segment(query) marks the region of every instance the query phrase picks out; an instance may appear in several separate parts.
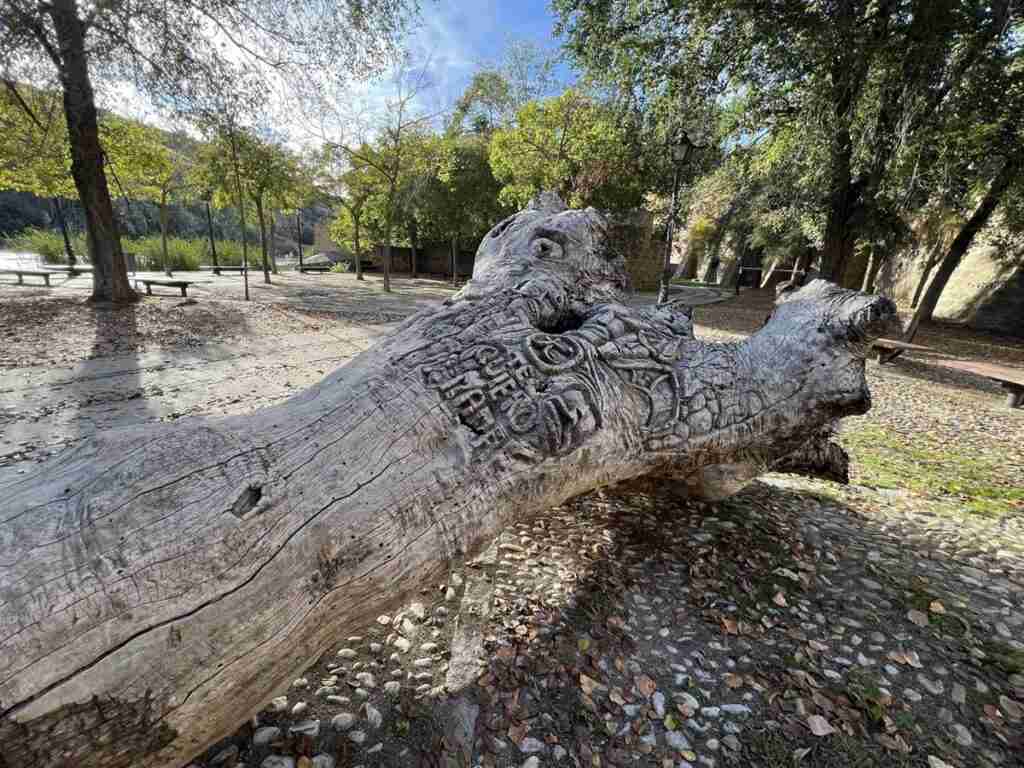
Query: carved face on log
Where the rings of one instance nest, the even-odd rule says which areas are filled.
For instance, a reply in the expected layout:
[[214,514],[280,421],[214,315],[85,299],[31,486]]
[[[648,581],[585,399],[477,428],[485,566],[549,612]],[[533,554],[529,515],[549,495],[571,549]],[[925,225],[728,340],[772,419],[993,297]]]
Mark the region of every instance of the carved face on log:
[[557,197],[547,196],[536,199],[531,206],[496,225],[482,241],[476,256],[472,282],[458,296],[471,299],[483,294],[481,284],[513,287],[519,294],[537,296],[557,293],[585,303],[611,299],[628,287],[624,257],[609,246],[607,225],[603,217],[591,207],[585,210],[567,210]]

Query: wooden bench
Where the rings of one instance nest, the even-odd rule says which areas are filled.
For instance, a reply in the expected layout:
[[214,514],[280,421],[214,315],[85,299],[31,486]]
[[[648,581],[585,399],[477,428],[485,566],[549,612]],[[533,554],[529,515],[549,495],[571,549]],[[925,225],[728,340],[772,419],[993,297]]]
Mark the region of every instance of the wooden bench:
[[939,362],[940,365],[956,370],[974,374],[998,382],[1007,393],[1006,405],[1010,408],[1016,408],[1024,405],[1024,370],[1011,368],[991,363],[963,361],[959,360],[945,360]]
[[182,297],[187,297],[187,287],[193,284],[193,281],[175,280],[151,279],[136,279],[136,288],[140,282],[145,286],[147,295],[153,295],[151,288],[154,285],[180,288]]
[[38,270],[5,269],[0,271],[0,274],[17,275],[17,285],[24,285],[23,279],[25,276],[42,277],[47,287],[50,287],[50,277],[54,274],[52,271]]
[[930,352],[935,351],[928,347],[886,338],[879,338],[872,342],[871,346],[876,358],[880,364],[890,362],[901,354],[906,351],[919,352]]
[[330,271],[334,265],[332,264],[305,264],[297,269],[300,273],[313,272],[322,273]]
[[49,272],[57,274],[66,274],[72,277],[81,274],[92,274],[93,270],[93,266],[70,266],[61,265],[57,266],[45,266],[44,269]]
[[250,267],[240,266],[227,266],[219,265],[215,266],[211,265],[200,265],[200,271],[212,271],[215,275],[219,275],[223,272],[237,272],[241,274],[250,270]]

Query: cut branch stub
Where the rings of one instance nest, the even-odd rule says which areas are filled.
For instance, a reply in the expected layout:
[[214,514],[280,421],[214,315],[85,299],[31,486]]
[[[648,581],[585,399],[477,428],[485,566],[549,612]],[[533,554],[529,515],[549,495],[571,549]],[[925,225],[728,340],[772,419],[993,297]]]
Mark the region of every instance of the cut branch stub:
[[694,338],[689,317],[670,308],[635,309],[619,303],[626,276],[622,256],[606,247],[604,219],[594,211],[562,211],[548,200],[497,225],[480,245],[472,281],[440,308],[412,317],[384,340],[288,403],[245,416],[102,433],[40,467],[37,474],[1,489],[6,506],[0,525],[0,732],[9,762],[35,766],[178,766],[244,721],[336,641],[398,604],[454,559],[479,551],[508,521],[537,513],[591,488],[644,476],[673,478],[711,496],[730,492],[793,452],[835,419],[867,410],[870,400],[863,373],[867,346],[896,315],[891,302],[817,282],[783,297],[765,327],[741,344],[704,343]]

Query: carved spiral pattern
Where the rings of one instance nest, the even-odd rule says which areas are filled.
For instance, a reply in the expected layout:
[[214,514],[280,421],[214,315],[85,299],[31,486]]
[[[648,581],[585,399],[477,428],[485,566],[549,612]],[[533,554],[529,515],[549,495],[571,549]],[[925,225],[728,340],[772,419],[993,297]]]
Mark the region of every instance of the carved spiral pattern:
[[554,374],[566,372],[572,370],[582,363],[585,357],[585,350],[581,342],[572,336],[541,333],[533,333],[526,338],[524,348],[527,359],[541,371],[548,374]]

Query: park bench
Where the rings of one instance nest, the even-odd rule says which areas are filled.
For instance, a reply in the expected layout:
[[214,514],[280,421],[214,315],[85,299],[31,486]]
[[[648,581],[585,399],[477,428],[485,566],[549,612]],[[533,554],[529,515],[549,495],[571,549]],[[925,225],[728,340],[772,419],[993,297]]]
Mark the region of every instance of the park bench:
[[906,351],[919,352],[930,352],[934,351],[929,347],[887,338],[879,338],[872,342],[872,349],[875,354],[876,358],[880,364],[890,362],[901,354]]
[[201,265],[200,268],[201,271],[212,271],[215,275],[219,275],[223,272],[235,272],[242,273],[247,271],[251,268],[245,266]]
[[297,269],[300,273],[313,272],[321,273],[330,271],[333,267],[333,264],[305,264]]
[[943,360],[939,364],[948,368],[981,376],[999,383],[1007,393],[1006,405],[1010,408],[1024,407],[1024,370],[1011,368],[987,362],[974,362],[958,360]]
[[145,278],[136,280],[136,288],[140,282],[145,286],[147,295],[153,295],[151,288],[154,285],[180,288],[182,297],[187,296],[187,287],[193,284],[193,281],[175,280],[169,280]]
[[20,285],[24,284],[23,278],[26,276],[42,277],[47,287],[50,287],[50,277],[54,274],[52,271],[44,270],[3,269],[5,270],[0,270],[0,274],[17,275],[17,284]]
[[71,277],[81,274],[90,274],[94,271],[92,266],[73,266],[60,265],[56,266],[45,266],[44,269],[49,272],[57,274],[66,274]]

